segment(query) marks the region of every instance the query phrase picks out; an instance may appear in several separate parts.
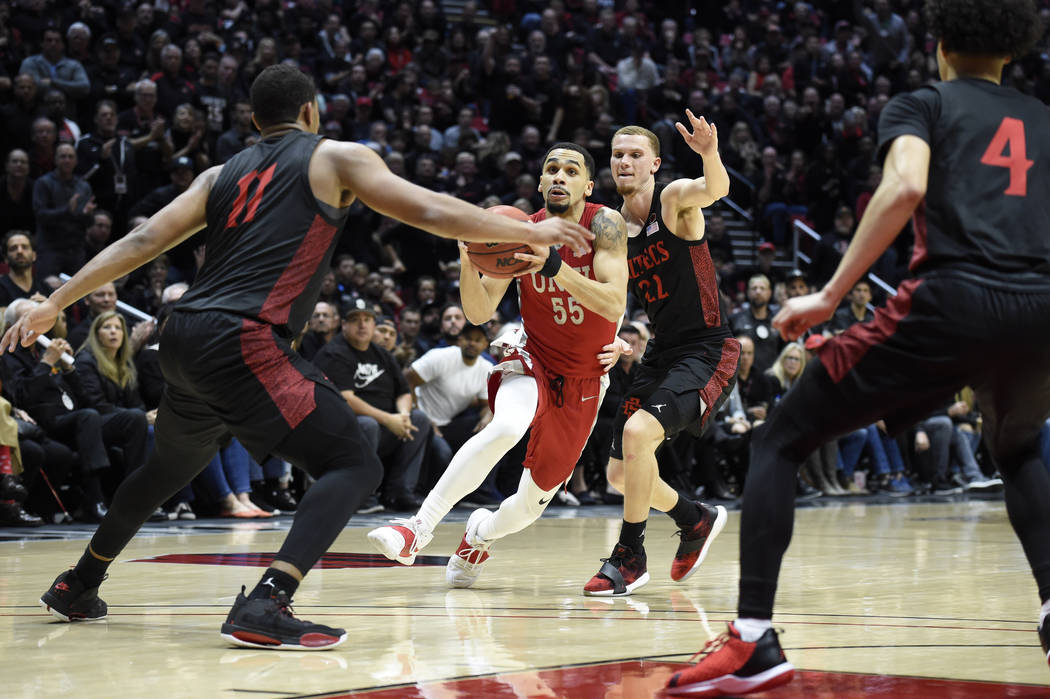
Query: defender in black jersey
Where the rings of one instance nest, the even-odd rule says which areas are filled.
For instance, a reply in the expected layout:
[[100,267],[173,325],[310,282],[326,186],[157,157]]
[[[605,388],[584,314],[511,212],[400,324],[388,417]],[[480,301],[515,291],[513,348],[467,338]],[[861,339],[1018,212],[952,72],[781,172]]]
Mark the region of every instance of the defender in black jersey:
[[520,240],[541,245],[565,243],[582,250],[591,233],[560,218],[536,226],[489,213],[451,197],[434,194],[393,175],[370,149],[356,144],[331,142],[317,136],[319,109],[312,80],[291,65],[264,69],[251,88],[253,117],[261,132],[261,142],[198,177],[185,193],[125,238],[100,253],[60,289],[8,331],[1,346],[10,350],[20,339],[24,346],[51,327],[59,310],[105,282],[129,272],[205,227],[206,260],[196,281],[172,312],[161,338],[160,360],[167,384],[156,422],[156,448],[146,465],[128,476],[76,568],[61,574],[40,600],[56,617],[66,620],[105,618],[106,606],[96,594],[110,564],[153,511],[202,471],[228,433],[235,435],[258,460],[274,453],[307,471],[316,481],[303,498],[287,540],[250,595],[239,595],[221,631],[231,643],[248,647],[316,650],[334,647],[346,639],[346,631],[295,619],[288,606],[299,582],[329,546],[366,496],[377,486],[382,471],[377,456],[370,451],[344,398],[321,372],[291,349],[290,340],[303,328],[316,301],[349,206],[356,196],[377,210],[439,235],[477,241]]
[[587,595],[626,595],[649,581],[642,539],[650,507],[669,513],[680,529],[681,541],[671,567],[671,580],[683,581],[698,568],[727,519],[725,507],[710,507],[680,494],[659,478],[656,452],[665,440],[685,429],[699,436],[711,414],[716,413],[732,391],[739,357],[739,344],[728,329],[728,314],[719,294],[717,277],[704,235],[702,207],[709,206],[728,192],[729,178],[718,154],[717,129],[687,110],[693,133],[679,123],[677,127],[689,146],[703,158],[705,176],[695,180],[681,178],[664,187],[656,185],[655,174],[660,165],[660,140],[651,131],[633,125],[614,133],[610,166],[625,204],[620,209],[628,225],[628,260],[629,286],[649,317],[654,334],[637,368],[615,424],[611,456],[607,470],[608,482],[624,494],[624,518],[618,543],[597,574],[583,588]]
[[1050,411],[1050,115],[1045,104],[999,84],[1004,64],[1024,54],[1042,32],[1032,0],[928,0],[929,29],[938,39],[937,57],[943,82],[892,98],[880,116],[878,153],[884,159],[883,178],[836,273],[821,292],[789,300],[773,322],[788,340],[831,316],[843,296],[890,244],[910,215],[915,215],[916,242],[910,278],[870,322],[859,323],[824,344],[799,381],[754,433],[741,525],[741,571],[738,615],[716,652],[670,679],[668,692],[712,696],[762,691],[791,680],[793,669],[784,656],[770,622],[780,565],[792,534],[794,482],[800,462],[819,444],[883,417],[891,429],[909,426],[967,384],[974,387],[984,417],[983,436],[1003,476],[1007,512],[1034,574],[1042,607],[1039,632],[1045,654],[1050,652],[1050,477],[1038,452],[1038,434]]

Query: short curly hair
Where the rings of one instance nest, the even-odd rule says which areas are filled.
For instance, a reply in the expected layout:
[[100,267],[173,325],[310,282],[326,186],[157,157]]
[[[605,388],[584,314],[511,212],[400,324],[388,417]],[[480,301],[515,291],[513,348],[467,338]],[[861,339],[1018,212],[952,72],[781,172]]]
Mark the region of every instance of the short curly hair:
[[1034,0],[926,0],[925,10],[930,31],[942,44],[944,51],[980,55],[1021,57],[1031,49],[1042,34],[1042,23]]

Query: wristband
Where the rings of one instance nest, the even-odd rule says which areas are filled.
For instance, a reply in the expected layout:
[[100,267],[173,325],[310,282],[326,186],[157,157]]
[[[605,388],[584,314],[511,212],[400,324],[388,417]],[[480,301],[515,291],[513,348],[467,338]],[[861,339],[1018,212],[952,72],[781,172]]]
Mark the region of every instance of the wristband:
[[551,246],[548,258],[543,266],[539,271],[540,274],[546,277],[554,277],[560,270],[562,263],[562,259],[555,246]]

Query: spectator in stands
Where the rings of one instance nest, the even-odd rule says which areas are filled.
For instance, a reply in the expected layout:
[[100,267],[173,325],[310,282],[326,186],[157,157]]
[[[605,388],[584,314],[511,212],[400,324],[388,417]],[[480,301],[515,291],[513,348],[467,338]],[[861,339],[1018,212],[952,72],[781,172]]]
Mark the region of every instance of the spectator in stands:
[[161,65],[161,72],[151,75],[150,79],[155,83],[157,94],[156,106],[159,113],[166,119],[172,119],[178,106],[185,103],[194,103],[197,99],[195,85],[183,76],[183,52],[176,44],[167,44],[161,51],[160,57]]
[[244,99],[238,99],[233,104],[230,111],[231,128],[223,133],[218,139],[216,147],[216,163],[221,164],[257,140],[257,133],[252,125],[251,114],[251,103]]
[[25,151],[17,148],[8,153],[5,163],[5,172],[2,186],[0,186],[0,220],[7,231],[14,229],[36,231],[36,225],[32,199],[35,181],[29,177],[29,154]]
[[755,367],[757,371],[763,372],[771,368],[781,347],[780,335],[771,326],[772,319],[779,310],[778,306],[769,304],[772,293],[770,281],[765,275],[758,274],[749,278],[747,289],[748,305],[734,313],[730,319],[731,330],[736,335],[747,334],[755,344]]
[[108,245],[112,235],[114,223],[113,218],[109,212],[102,209],[96,209],[92,215],[92,221],[85,232],[84,243],[85,259],[90,259]]
[[81,177],[74,173],[77,162],[76,150],[69,144],[60,144],[55,151],[56,168],[36,181],[33,192],[33,206],[37,221],[37,272],[42,277],[61,272],[72,274],[83,265],[83,235],[96,205],[90,185]]
[[393,353],[402,367],[406,367],[426,352],[419,338],[421,327],[421,315],[419,309],[414,306],[406,306],[400,313],[398,328],[400,340]]
[[128,93],[136,78],[136,74],[134,70],[121,62],[120,42],[116,36],[107,34],[102,37],[98,63],[85,67],[88,72],[90,85],[89,102],[97,106],[103,100],[112,100],[119,106],[125,105],[129,99]]
[[118,299],[115,284],[107,283],[94,291],[85,298],[84,302],[88,310],[88,316],[82,320],[79,324],[72,328],[68,334],[68,338],[74,348],[78,348],[86,341],[90,334],[90,328],[96,318],[103,313],[116,310],[116,304]]
[[142,179],[140,183],[141,191],[149,191],[155,187],[162,186],[166,160],[171,154],[170,143],[165,137],[166,122],[163,116],[156,112],[157,86],[152,80],[140,80],[134,87],[134,106],[118,115],[118,132],[127,136],[129,142],[135,149],[137,168]]
[[45,116],[40,116],[33,121],[31,143],[29,151],[30,163],[30,176],[38,178],[54,169],[57,139],[57,130],[53,121]]
[[397,345],[397,327],[393,318],[389,316],[382,316],[377,319],[373,341],[379,347],[393,354]]
[[12,230],[5,236],[3,244],[4,258],[9,268],[8,273],[0,278],[0,307],[6,307],[14,300],[20,298],[31,298],[38,301],[43,300],[49,292],[34,273],[33,268],[37,258],[32,237],[28,231],[20,230]]
[[389,509],[408,510],[418,507],[422,500],[414,494],[426,446],[430,439],[430,422],[421,411],[412,409],[412,394],[399,366],[393,356],[372,342],[375,330],[376,316],[374,309],[362,299],[357,299],[343,316],[341,332],[322,348],[313,361],[332,381],[358,416],[358,420],[384,465],[385,472],[381,487],[380,504]]
[[874,313],[869,307],[872,296],[869,282],[862,278],[855,283],[849,294],[849,303],[836,311],[830,323],[830,330],[836,334],[843,332],[854,324],[868,322],[874,319]]
[[13,148],[29,149],[31,143],[32,123],[38,117],[39,106],[38,101],[40,93],[33,75],[20,72],[13,80],[13,101],[0,107],[0,115],[3,119],[4,129],[0,131],[0,136],[8,149]]
[[307,359],[311,359],[316,356],[317,352],[333,338],[339,329],[339,316],[338,307],[329,302],[323,301],[318,301],[308,323],[308,327],[300,345],[299,352]]
[[47,89],[53,87],[59,89],[74,101],[88,96],[90,85],[86,71],[80,62],[64,55],[65,44],[61,32],[53,28],[44,29],[42,41],[41,53],[29,56],[22,63],[18,72],[32,75],[39,89]]
[[81,130],[78,124],[67,115],[67,98],[62,91],[53,88],[45,91],[43,101],[44,115],[56,125],[56,142],[76,144],[81,136]]
[[125,230],[128,209],[139,195],[135,150],[126,136],[117,132],[117,107],[115,102],[107,99],[99,102],[95,108],[93,130],[76,143],[77,159],[77,172],[90,182],[97,204],[117,217],[120,229]]
[[810,270],[810,276],[818,287],[826,283],[831,277],[838,265],[853,236],[855,221],[851,207],[841,202],[836,209],[833,228],[830,232],[824,233],[821,237],[813,256],[813,260]]
[[460,333],[457,346],[432,349],[416,360],[405,371],[405,377],[416,396],[417,404],[433,425],[431,468],[421,480],[420,489],[427,490],[441,476],[456,451],[475,433],[481,430],[491,419],[492,415],[489,409],[487,384],[491,363],[482,356],[490,342],[484,328],[468,323]]

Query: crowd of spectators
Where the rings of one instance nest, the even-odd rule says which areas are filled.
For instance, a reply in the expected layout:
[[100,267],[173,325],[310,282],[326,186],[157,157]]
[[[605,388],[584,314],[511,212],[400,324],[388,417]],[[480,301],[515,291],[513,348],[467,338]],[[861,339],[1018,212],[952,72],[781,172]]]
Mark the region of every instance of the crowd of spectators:
[[[7,272],[0,280],[0,299],[8,322],[57,285],[103,247],[176,198],[203,169],[225,161],[257,140],[247,94],[253,77],[270,64],[289,62],[312,76],[319,87],[323,135],[368,144],[397,173],[418,184],[483,206],[504,203],[531,213],[543,204],[536,187],[541,158],[552,141],[572,140],[590,149],[599,165],[592,201],[614,206],[617,198],[608,162],[611,136],[621,124],[645,124],[662,138],[660,180],[701,175],[701,163],[673,128],[687,108],[719,125],[722,157],[732,173],[731,207],[707,211],[707,239],[732,311],[732,330],[747,341],[738,399],[710,437],[664,450],[683,485],[733,496],[746,476],[746,436],[793,380],[792,357],[769,325],[779,302],[829,278],[881,176],[875,153],[879,112],[892,95],[937,78],[934,47],[924,27],[920,0],[821,3],[730,0],[663,3],[652,0],[465,0],[452,15],[436,0],[157,0],[139,3],[108,0],[0,0],[0,151],[5,159],[0,208]],[[371,432],[389,470],[375,506],[409,507],[440,472],[442,462],[485,418],[485,403],[466,381],[484,339],[519,316],[515,297],[508,295],[489,324],[463,332],[457,246],[355,204],[300,352],[346,371],[343,388]],[[0,520],[26,522],[64,508],[63,494],[85,519],[98,519],[121,474],[142,464],[162,383],[155,361],[157,327],[207,252],[196,237],[69,310],[68,329],[56,328],[52,347],[25,349],[3,359],[3,395],[20,436],[10,446],[0,423]],[[234,439],[208,468],[196,494],[229,516],[256,517],[295,506],[286,463],[254,464]],[[954,461],[973,482],[980,423],[969,402],[926,420],[890,467],[871,470],[882,482],[899,483],[912,454],[929,454],[933,485],[944,486]],[[1034,53],[1011,62],[1004,81],[1022,91],[1050,100],[1050,60],[1045,39]],[[604,495],[601,419],[570,488],[584,502]],[[857,288],[832,323],[805,338],[807,352],[825,336],[868,318],[873,287]],[[849,448],[850,463],[808,468],[799,488],[865,489],[857,480],[831,486],[830,479],[866,463]],[[872,270],[892,286],[904,276],[913,236],[907,229]],[[820,242],[804,241],[811,268],[783,274],[795,219],[818,231]],[[353,388],[363,370],[387,372],[389,397],[372,403]],[[436,390],[458,392],[457,411],[433,398],[436,373],[463,366],[464,384]],[[726,219],[741,220],[751,228],[754,258],[737,254]],[[631,301],[624,333],[634,343],[649,332]],[[193,516],[187,491],[168,507],[177,516]],[[481,502],[497,498],[500,480],[493,477],[475,496]],[[113,312],[118,299],[153,317]],[[865,454],[885,441],[867,432]],[[637,356],[613,371],[624,380]],[[78,353],[72,369],[62,354]]]

